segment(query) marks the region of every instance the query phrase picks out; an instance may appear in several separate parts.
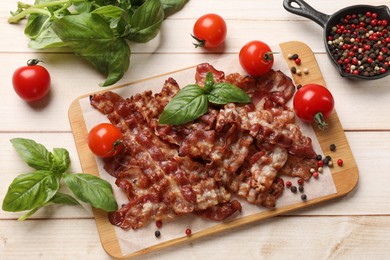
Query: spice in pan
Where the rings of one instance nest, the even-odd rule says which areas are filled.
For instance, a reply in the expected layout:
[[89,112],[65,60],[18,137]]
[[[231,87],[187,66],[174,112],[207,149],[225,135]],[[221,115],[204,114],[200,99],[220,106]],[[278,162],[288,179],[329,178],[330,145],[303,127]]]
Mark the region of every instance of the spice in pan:
[[371,77],[385,73],[389,70],[390,56],[390,28],[389,21],[381,17],[376,13],[367,12],[363,14],[350,14],[340,19],[339,23],[332,27],[328,35],[328,46],[330,53],[340,66],[342,70],[346,73],[368,77]]

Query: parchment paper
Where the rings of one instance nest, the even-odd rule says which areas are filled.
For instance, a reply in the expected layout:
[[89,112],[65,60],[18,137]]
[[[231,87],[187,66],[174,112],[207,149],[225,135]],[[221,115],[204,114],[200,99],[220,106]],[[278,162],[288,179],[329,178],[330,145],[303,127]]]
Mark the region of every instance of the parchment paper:
[[[202,219],[191,214],[179,217],[168,223],[163,223],[163,227],[160,229],[161,235],[158,239],[154,234],[157,228],[154,222],[138,230],[124,230],[118,227],[115,227],[116,232],[123,255],[127,255],[157,244],[177,238],[185,236],[185,229],[190,228],[194,233],[208,228],[221,223]],[[185,70],[140,82],[121,88],[113,90],[125,98],[149,89],[159,93],[167,77],[172,77],[178,82],[180,87],[183,87],[194,82],[195,68]],[[324,172],[320,175],[318,179],[312,178],[309,182],[304,185],[304,192],[307,196],[308,200],[336,193],[336,189],[332,177],[328,168],[324,166]],[[101,114],[90,106],[89,102],[89,98],[79,99],[82,111],[88,131],[95,125],[102,122],[108,122],[105,116]],[[216,69],[224,71],[226,74],[237,72],[244,74],[239,63],[237,54],[236,58],[227,57],[214,61],[204,60],[204,62],[208,62],[213,65]],[[114,178],[104,171],[102,161],[98,158],[95,159],[99,169],[100,176],[111,183],[114,190],[114,194],[119,204],[127,203],[127,199],[122,191],[116,187]],[[299,203],[302,203],[300,191],[295,194],[286,189],[281,198],[278,199],[277,204],[278,208]],[[228,219],[240,218],[261,212],[267,211],[270,209],[252,205],[240,199],[243,208],[242,212],[231,217]],[[312,138],[315,151],[319,154],[323,154],[311,125],[300,123],[298,119],[296,124],[299,124],[304,135],[308,136]],[[274,70],[280,70],[291,77],[290,71],[285,63],[281,54],[275,54]],[[274,50],[279,50],[279,46],[272,46]],[[297,178],[291,180],[296,185]],[[290,180],[287,177],[283,177],[284,181]]]

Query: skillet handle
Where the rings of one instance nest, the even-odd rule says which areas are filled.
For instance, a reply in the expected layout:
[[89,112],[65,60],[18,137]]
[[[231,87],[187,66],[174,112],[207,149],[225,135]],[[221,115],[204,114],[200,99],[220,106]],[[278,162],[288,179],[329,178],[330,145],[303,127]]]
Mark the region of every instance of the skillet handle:
[[[313,8],[303,0],[284,0],[283,5],[286,10],[294,14],[308,18],[312,20],[318,24],[322,27],[325,28],[326,25],[330,17],[329,15],[322,13],[318,11]],[[297,7],[293,6],[294,3],[300,7]]]

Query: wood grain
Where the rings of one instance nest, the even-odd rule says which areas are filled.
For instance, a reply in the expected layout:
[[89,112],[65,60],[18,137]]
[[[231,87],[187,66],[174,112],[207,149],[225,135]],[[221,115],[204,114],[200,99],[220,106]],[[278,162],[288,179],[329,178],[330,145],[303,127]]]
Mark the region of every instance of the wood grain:
[[[165,242],[159,244],[128,255],[122,255],[114,228],[108,221],[106,214],[98,210],[94,210],[95,218],[101,242],[107,253],[117,258],[131,257],[141,255],[155,251],[160,249],[174,246],[235,228],[266,219],[323,202],[342,196],[348,193],[356,186],[358,179],[358,170],[350,148],[342,127],[335,111],[328,122],[329,128],[325,131],[315,130],[318,139],[324,152],[329,150],[329,146],[332,142],[338,144],[336,152],[331,154],[337,157],[342,157],[344,161],[344,166],[331,168],[331,172],[334,179],[337,193],[326,196],[291,205],[233,220],[222,223],[196,233],[189,237],[182,237]],[[79,103],[77,98],[71,105],[69,109],[69,118],[76,144],[82,168],[84,172],[88,172],[99,176],[95,160],[93,156],[88,150],[86,139],[87,135],[87,131]],[[300,76],[294,75],[293,78],[296,84],[317,83],[326,86],[325,82],[322,76],[316,60],[312,51],[306,44],[299,42],[288,42],[280,44],[286,62],[290,62],[287,57],[288,53],[299,53],[302,60],[302,65],[308,67],[310,71],[309,75]],[[131,85],[131,83],[124,85],[127,86]]]

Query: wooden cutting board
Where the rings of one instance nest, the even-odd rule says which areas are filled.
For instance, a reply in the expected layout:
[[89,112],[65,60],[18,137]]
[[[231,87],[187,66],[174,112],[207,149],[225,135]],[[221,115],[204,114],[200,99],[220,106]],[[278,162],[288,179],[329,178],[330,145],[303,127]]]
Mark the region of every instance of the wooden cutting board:
[[[318,130],[317,126],[313,124],[313,128],[325,155],[330,153],[330,144],[337,143],[337,151],[331,152],[333,158],[342,158],[344,162],[344,166],[330,168],[333,179],[336,189],[336,193],[287,206],[282,207],[278,207],[274,210],[267,211],[217,224],[209,228],[204,229],[193,234],[189,237],[183,236],[148,247],[129,254],[123,254],[120,247],[115,227],[109,223],[106,213],[100,210],[95,209],[93,210],[101,242],[107,253],[116,258],[126,258],[143,254],[163,248],[174,246],[183,243],[231,229],[240,226],[269,218],[278,215],[333,199],[344,195],[350,192],[356,185],[358,181],[358,170],[352,153],[336,112],[335,110],[327,121],[329,126],[325,131]],[[89,173],[99,176],[99,172],[97,167],[95,158],[90,152],[87,145],[87,130],[79,100],[88,96],[89,94],[76,99],[69,108],[69,118],[83,171]],[[289,67],[294,66],[298,67],[293,61],[288,58],[289,54],[298,54],[303,63],[300,67],[309,69],[309,73],[300,75],[292,74],[295,84],[317,83],[326,86],[314,55],[310,48],[305,43],[293,41],[280,44],[283,57]],[[115,87],[115,89],[132,86],[133,82],[122,86]],[[167,73],[166,78],[172,73]],[[127,232],[134,232],[130,230]]]

